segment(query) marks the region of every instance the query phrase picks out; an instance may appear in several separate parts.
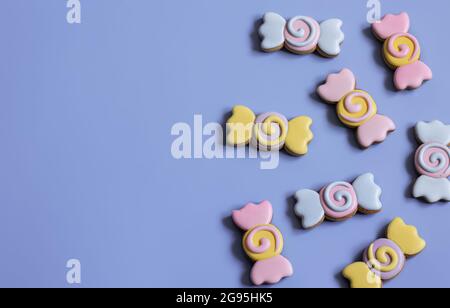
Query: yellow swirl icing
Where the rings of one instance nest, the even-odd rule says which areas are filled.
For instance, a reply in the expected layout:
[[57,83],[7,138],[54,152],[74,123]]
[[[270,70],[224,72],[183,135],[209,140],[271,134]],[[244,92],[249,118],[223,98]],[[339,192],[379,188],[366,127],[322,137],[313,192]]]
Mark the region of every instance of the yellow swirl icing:
[[[385,41],[383,48],[384,57],[388,65],[394,69],[403,66],[416,62],[420,59],[421,51],[420,46],[409,37],[405,35],[403,35],[396,38],[394,42],[391,42],[391,38]],[[390,52],[389,44],[393,44],[393,46],[396,51],[400,51],[403,48],[408,48],[409,51],[405,57],[397,57]]]
[[[374,243],[369,247],[368,254],[369,260],[376,270],[383,272],[390,272],[397,268],[399,262],[399,258],[397,254],[393,248],[386,246],[380,247],[376,252],[376,257],[374,254]],[[391,262],[387,265],[381,265],[384,264],[388,264],[386,263]],[[389,260],[388,255],[390,258]]]
[[[280,145],[284,144],[287,137],[288,131],[288,127],[283,119],[275,115],[271,115],[265,119],[263,123],[255,125],[254,129],[254,133],[256,137],[258,142],[258,146],[262,149],[270,150],[275,149],[279,149]],[[277,137],[271,140],[265,136]]]
[[[247,255],[254,261],[259,261],[271,258],[280,255],[283,249],[283,238],[281,233],[275,226],[271,225],[261,225],[247,231],[243,239],[243,248]],[[255,252],[253,248],[261,248],[265,241],[270,244],[267,249],[260,253]],[[250,240],[251,245],[248,244]],[[262,229],[264,230],[257,230]]]
[[[377,114],[377,106],[375,102],[371,96],[367,92],[360,90],[355,90],[350,93],[346,96],[338,103],[337,108],[337,113],[340,120],[346,125],[353,128],[359,127],[371,119],[375,115]],[[350,104],[354,108],[359,109],[358,111],[354,112],[348,108]]]

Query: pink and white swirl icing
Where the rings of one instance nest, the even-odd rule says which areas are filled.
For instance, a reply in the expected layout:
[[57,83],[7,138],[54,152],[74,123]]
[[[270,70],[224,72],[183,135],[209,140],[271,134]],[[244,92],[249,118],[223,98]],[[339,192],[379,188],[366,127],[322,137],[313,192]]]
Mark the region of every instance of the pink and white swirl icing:
[[416,169],[420,174],[434,178],[446,178],[450,176],[450,150],[447,145],[443,145],[439,143],[428,143],[423,145],[417,150],[415,158]]
[[352,215],[357,211],[358,207],[358,203],[356,193],[352,185],[348,183],[344,182],[335,182],[322,189],[320,193],[321,202],[325,212],[326,216],[333,219],[341,219],[346,218]]
[[290,49],[300,52],[307,52],[312,50],[316,48],[320,37],[320,26],[316,20],[310,17],[302,16],[298,16],[291,19],[288,23],[286,27],[285,32],[286,43]]
[[394,242],[390,240],[386,239],[379,239],[372,244],[365,252],[363,257],[364,261],[374,273],[378,275],[384,280],[389,280],[394,278],[403,270],[405,263],[406,258],[404,254],[398,245]]

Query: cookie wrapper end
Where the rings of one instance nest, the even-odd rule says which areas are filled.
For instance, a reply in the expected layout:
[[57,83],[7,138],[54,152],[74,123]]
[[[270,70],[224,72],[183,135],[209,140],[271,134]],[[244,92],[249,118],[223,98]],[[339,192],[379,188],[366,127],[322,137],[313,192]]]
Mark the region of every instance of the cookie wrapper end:
[[356,80],[354,75],[352,71],[348,69],[344,69],[337,74],[330,74],[327,78],[326,82],[322,85],[317,88],[317,94],[324,100],[329,103],[337,103],[348,94],[355,89],[356,85]]
[[359,206],[364,212],[371,213],[377,212],[381,210],[383,206],[381,200],[382,188],[376,184],[374,175],[371,173],[367,173],[360,176],[353,182],[353,186],[357,196]]
[[380,39],[385,40],[397,33],[408,33],[410,28],[410,20],[409,15],[404,11],[402,14],[396,15],[389,14],[383,17],[381,21],[373,24],[372,29],[375,35]]
[[272,220],[273,216],[273,209],[271,203],[266,200],[258,205],[250,203],[240,210],[233,211],[232,218],[235,224],[240,228],[245,231],[249,230],[258,225],[270,224]]
[[417,180],[414,186],[413,191],[413,196],[416,198],[424,198],[427,202],[431,203],[435,203],[441,201],[445,201],[450,202],[450,181],[446,178],[433,178],[425,175],[421,175]]
[[394,84],[397,89],[401,91],[408,89],[416,89],[420,87],[424,82],[432,79],[433,75],[432,71],[427,65],[420,61],[418,61],[411,64],[399,67],[395,72],[394,77]]
[[424,250],[426,246],[425,240],[421,238],[418,232],[417,228],[411,225],[407,225],[401,218],[395,218],[388,227],[387,233],[387,237],[398,245],[403,252],[407,256],[413,256],[418,254]]
[[345,268],[342,273],[345,278],[349,280],[351,288],[360,289],[378,288],[382,288],[382,282],[380,276],[375,273],[371,271],[367,264],[363,262],[358,262],[352,264]]
[[376,114],[372,119],[360,126],[357,131],[357,138],[359,143],[362,147],[367,148],[371,146],[376,143],[380,143],[384,141],[387,137],[390,132],[395,131],[396,127],[395,123],[388,117],[381,115]]
[[251,282],[258,286],[265,284],[276,284],[284,278],[289,277],[293,275],[293,269],[292,265],[289,260],[284,257],[280,255],[275,257],[268,259],[256,262],[253,267],[251,271]]

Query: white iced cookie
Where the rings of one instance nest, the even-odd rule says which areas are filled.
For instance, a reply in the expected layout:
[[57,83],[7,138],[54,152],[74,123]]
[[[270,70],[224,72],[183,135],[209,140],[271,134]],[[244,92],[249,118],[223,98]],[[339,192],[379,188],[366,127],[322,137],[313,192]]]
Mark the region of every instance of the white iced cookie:
[[373,174],[368,173],[360,176],[351,184],[344,182],[335,182],[324,187],[319,193],[311,190],[299,190],[296,194],[297,203],[295,206],[295,213],[302,221],[302,227],[306,229],[310,229],[320,225],[326,219],[332,221],[342,221],[353,217],[358,211],[364,214],[374,214],[382,210],[382,204],[380,199],[382,191],[380,187],[375,183]]
[[416,152],[415,159],[415,165],[420,176],[414,184],[413,193],[414,198],[422,198],[431,203],[442,201],[450,201],[450,183],[448,179],[450,175],[450,150],[449,146],[450,140],[450,126],[438,121],[434,121],[429,123],[423,122],[419,122],[416,126],[416,134],[418,139],[423,143]]
[[450,125],[446,125],[440,121],[436,121],[428,122],[419,122],[416,126],[416,134],[418,139],[423,143],[428,143],[435,142],[440,143],[446,145],[450,145]]
[[261,47],[264,51],[269,52],[277,51],[282,49],[284,45],[285,39],[284,33],[286,25],[286,20],[278,14],[271,12],[265,14],[263,19],[263,23],[259,30],[259,33],[262,38]]
[[325,56],[332,57],[338,56],[341,52],[341,44],[344,42],[345,36],[341,28],[343,24],[342,20],[338,19],[330,19],[325,21],[320,24],[321,32],[321,36],[319,40],[318,45],[320,53]]
[[295,211],[296,215],[302,219],[302,227],[305,229],[310,229],[315,227],[319,225],[323,222],[325,217],[325,213],[320,200],[320,196],[317,192],[310,190],[299,190],[296,194],[297,203],[295,207]]
[[424,198],[427,202],[431,203],[435,203],[441,201],[445,201],[450,202],[450,183],[448,179],[437,179],[422,175],[417,180],[414,186],[413,190],[413,194],[415,198]]
[[354,181],[353,185],[358,199],[359,207],[359,211],[366,213],[374,213],[379,212],[382,208],[381,198],[382,190],[375,182],[373,174],[368,173],[359,177]]
[[341,50],[341,44],[343,43],[345,36],[341,29],[343,24],[342,20],[336,19],[330,19],[325,21],[320,24],[313,18],[308,16],[297,16],[292,18],[288,21],[278,14],[271,12],[264,15],[262,24],[259,29],[259,33],[262,39],[261,45],[261,49],[266,52],[273,52],[281,50],[284,47],[292,53],[304,55],[312,53],[318,50],[320,54],[326,57],[334,57],[340,54]]

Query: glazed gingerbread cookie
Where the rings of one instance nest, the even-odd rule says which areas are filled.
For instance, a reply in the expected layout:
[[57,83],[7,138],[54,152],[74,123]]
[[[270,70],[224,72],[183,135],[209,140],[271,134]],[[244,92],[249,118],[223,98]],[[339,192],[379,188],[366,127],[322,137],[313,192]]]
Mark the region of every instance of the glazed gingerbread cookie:
[[365,214],[374,214],[380,212],[382,208],[382,204],[380,199],[382,192],[381,188],[375,183],[373,174],[367,173],[357,178],[352,184],[345,182],[335,182],[323,188],[320,193],[310,190],[299,190],[296,194],[297,203],[295,206],[295,214],[302,219],[302,225],[304,229],[311,229],[320,225],[326,219],[333,221],[342,221],[353,217],[358,211]]
[[398,15],[394,15],[390,14],[385,16],[379,23],[374,23],[372,29],[375,35],[379,40],[384,41],[383,50],[383,54],[385,61],[389,67],[395,70],[394,79],[394,85],[398,90],[415,89],[420,87],[424,81],[431,80],[433,76],[432,71],[427,65],[420,61],[421,55],[421,47],[419,42],[416,37],[408,33],[410,28],[410,19],[408,14],[404,12]]
[[341,29],[343,24],[342,20],[336,19],[330,19],[325,21],[320,24],[313,18],[305,16],[297,16],[287,21],[277,13],[269,12],[264,15],[263,23],[259,29],[259,33],[262,38],[261,47],[263,51],[270,52],[278,51],[284,48],[293,53],[302,55],[313,53],[317,50],[322,55],[326,57],[335,57],[339,55],[341,51],[341,44],[344,42],[345,36]]
[[376,143],[383,142],[387,137],[388,133],[394,131],[396,127],[393,121],[388,117],[378,114],[378,110],[377,105],[371,95],[364,91],[356,89],[356,80],[353,72],[348,69],[343,69],[339,74],[332,74],[327,77],[326,83],[317,88],[317,92],[320,97],[329,104],[337,104],[337,114],[342,123],[351,128],[357,129],[357,140],[362,147],[367,148]]
[[434,121],[429,123],[421,122],[417,124],[415,129],[417,138],[422,144],[416,151],[415,160],[415,167],[420,176],[414,184],[413,192],[414,198],[422,198],[430,203],[434,203],[440,201],[450,201],[450,182],[448,178],[450,175],[450,125],[446,125],[439,121]]
[[269,112],[256,116],[252,110],[244,106],[235,106],[232,111],[232,115],[227,122],[227,144],[234,146],[244,146],[249,144],[262,151],[278,151],[284,149],[290,154],[294,156],[300,156],[308,153],[308,144],[312,141],[314,136],[310,128],[312,124],[312,119],[306,116],[302,116],[289,120],[282,114],[275,112]]
[[241,229],[246,232],[242,242],[243,248],[246,253],[255,263],[251,271],[250,277],[252,282],[258,286],[264,284],[276,284],[284,278],[289,277],[293,275],[293,268],[289,260],[281,255],[283,248],[283,237],[281,233],[275,226],[271,224],[273,215],[273,209],[270,202],[265,201],[258,205],[250,203],[240,210],[233,211],[232,218],[235,224]]
[[417,229],[413,226],[406,225],[401,218],[397,218],[392,221],[387,230],[387,238],[379,239],[372,243],[364,253],[363,258],[363,262],[357,262],[350,265],[343,270],[343,276],[350,281],[351,288],[382,288],[383,282],[390,280],[396,277],[400,274],[404,267],[407,257],[415,256],[424,250],[426,246],[426,242],[419,236]]

